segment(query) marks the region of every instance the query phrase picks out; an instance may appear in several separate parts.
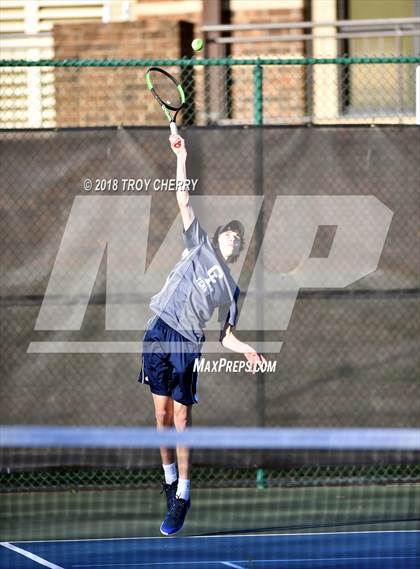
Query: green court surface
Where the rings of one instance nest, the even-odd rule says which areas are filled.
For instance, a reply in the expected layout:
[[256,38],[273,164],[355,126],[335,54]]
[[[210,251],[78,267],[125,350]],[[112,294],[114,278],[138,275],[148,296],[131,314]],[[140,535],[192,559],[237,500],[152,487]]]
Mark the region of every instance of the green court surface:
[[[246,488],[192,489],[192,507],[183,530],[183,535],[202,535],[232,533],[261,532],[266,533],[284,531],[291,533],[305,530],[316,531],[410,530],[419,528],[420,494],[420,484],[400,484],[357,486]],[[160,524],[165,513],[164,497],[159,493],[160,488],[156,485],[156,489],[125,489],[48,491],[3,493],[0,497],[0,541],[7,541],[72,539],[146,536],[158,536]]]

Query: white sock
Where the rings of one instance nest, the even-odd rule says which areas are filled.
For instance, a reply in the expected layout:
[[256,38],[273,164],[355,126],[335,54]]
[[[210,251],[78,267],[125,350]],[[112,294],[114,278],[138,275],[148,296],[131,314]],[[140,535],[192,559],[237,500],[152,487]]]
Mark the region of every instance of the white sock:
[[165,476],[165,480],[166,484],[171,484],[177,480],[177,475],[176,464],[172,463],[168,465],[164,464],[162,465],[164,470]]
[[185,479],[179,478],[178,483],[176,496],[177,498],[181,498],[185,500],[189,500],[190,481],[189,479]]

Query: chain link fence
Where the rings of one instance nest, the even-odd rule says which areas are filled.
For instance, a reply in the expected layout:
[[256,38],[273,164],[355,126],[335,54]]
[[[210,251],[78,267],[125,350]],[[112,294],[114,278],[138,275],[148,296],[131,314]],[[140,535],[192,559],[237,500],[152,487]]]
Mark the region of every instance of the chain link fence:
[[[60,62],[2,62],[2,107],[0,123],[2,237],[1,316],[2,381],[0,385],[0,412],[3,425],[154,425],[154,413],[149,390],[137,383],[143,330],[151,313],[147,305],[182,252],[181,228],[174,194],[169,192],[122,191],[124,180],[154,180],[175,178],[175,163],[167,142],[169,132],[161,112],[145,87],[144,72],[149,65],[162,65],[182,80],[188,103],[180,120],[188,151],[188,176],[199,181],[193,204],[207,233],[234,217],[243,220],[246,230],[246,250],[232,271],[241,288],[239,338],[251,344],[260,341],[278,345],[266,358],[277,363],[275,373],[259,374],[205,372],[200,375],[200,403],[194,410],[195,425],[330,427],[418,427],[420,325],[418,319],[420,280],[418,261],[418,204],[420,134],[415,122],[415,67],[420,58],[378,58],[372,60],[206,61]],[[251,458],[232,469],[199,464],[194,471],[195,482],[204,487],[218,485],[249,487],[417,482],[420,473],[414,457],[401,465],[396,457],[375,456],[373,462],[309,464],[288,454],[286,459],[263,469]],[[155,485],[161,477],[156,452],[148,468],[130,452],[96,456],[91,450],[70,463],[64,455],[12,449],[13,472],[2,472],[1,482],[3,490],[79,487],[126,487]],[[295,300],[285,299],[278,278],[300,272],[299,251],[289,234],[272,230],[275,220],[291,220],[304,232],[311,228],[309,257],[327,263],[344,231],[356,264],[363,264],[381,220],[374,208],[380,208],[389,219],[374,270],[345,286],[315,283],[300,286]],[[57,265],[64,257],[63,290],[49,291]],[[302,198],[298,221],[291,219],[288,198]],[[52,310],[56,326],[39,326],[44,308]],[[320,198],[337,198],[326,216]],[[206,331],[207,341],[217,343],[218,331],[216,326]],[[344,257],[335,269],[345,276],[349,267]],[[67,251],[69,230],[78,246]],[[240,361],[240,355],[222,353],[232,361]],[[39,470],[27,470],[33,458]],[[357,234],[367,237],[361,247]],[[105,233],[115,226],[110,239]]]
[[160,111],[147,94],[144,76],[147,67],[156,64],[164,67],[181,80],[187,95],[187,105],[182,117],[184,126],[254,124],[415,124],[415,68],[420,62],[420,57],[396,57],[394,58],[278,59],[145,61],[141,60],[103,60],[77,61],[41,60],[32,62],[15,60],[3,60],[1,78],[2,105],[0,124],[2,128],[121,126],[140,126],[161,124]]
[[[142,333],[149,315],[148,302],[182,250],[175,197],[169,193],[121,192],[115,195],[107,188],[86,192],[85,180],[115,181],[121,191],[123,180],[174,178],[175,164],[167,143],[168,127],[142,128],[163,123],[165,119],[144,85],[145,67],[157,63],[180,75],[189,99],[181,121],[189,152],[188,177],[198,179],[197,210],[209,234],[220,224],[242,214],[246,228],[247,250],[233,271],[241,289],[242,321],[254,323],[240,333],[245,341],[285,342],[281,350],[268,356],[277,362],[277,372],[256,377],[248,374],[203,373],[195,421],[199,424],[322,426],[418,426],[420,328],[416,313],[419,295],[418,240],[419,128],[401,123],[414,123],[414,71],[420,57],[384,60],[287,61],[199,62],[192,61],[109,62],[2,62],[3,108],[1,119],[2,251],[2,344],[4,377],[1,384],[1,417],[4,424],[153,424],[154,416],[148,389],[137,384]],[[286,325],[282,308],[269,303],[270,296],[280,303],[277,275],[296,271],[296,252],[269,228],[272,220],[280,217],[286,196],[374,197],[392,216],[375,271],[345,287],[301,287]],[[74,226],[82,237],[74,256],[67,259],[64,299],[53,300],[60,328],[37,327],[47,288],[78,204],[101,200],[100,215],[117,215],[126,220],[150,197],[150,218],[139,218],[139,226],[122,223],[106,253],[99,240],[107,219],[80,218]],[[47,354],[41,344],[127,342],[125,353],[74,353],[58,350]],[[338,235],[337,224],[323,221],[311,238],[313,258],[327,259]],[[369,202],[348,202],[346,213],[359,232],[374,232],[377,220]],[[122,282],[138,283],[139,290],[121,287],[117,301],[127,309],[121,320],[109,327],[112,308],[108,281],[118,273]],[[255,290],[256,258],[264,241],[264,305],[246,304]],[[79,302],[77,284],[94,278],[77,326],[67,308]],[[96,269],[79,263],[97,250]],[[313,222],[311,210],[302,210],[302,227]],[[258,326],[270,316],[278,320],[278,326]],[[142,281],[151,265],[158,280]],[[217,329],[212,329],[206,339],[217,343]],[[372,128],[359,123],[399,123]],[[37,77],[28,92],[28,80],[34,72]],[[172,247],[161,246],[168,234]],[[145,268],[138,265],[144,250]],[[363,262],[363,250],[355,259]]]
[[[193,469],[192,478],[195,487],[204,488],[224,487],[253,488],[311,486],[358,485],[403,483],[417,483],[420,478],[420,465],[415,463],[403,464],[363,464],[320,466],[319,464],[295,465],[289,460],[289,464],[275,468],[237,468],[206,466],[198,466]],[[15,456],[13,462],[15,472],[0,474],[2,491],[33,490],[43,489],[56,490],[72,488],[116,488],[155,487],[162,481],[161,466],[153,468],[146,467],[139,461],[139,466],[132,463],[124,469],[112,467],[92,468],[92,457],[87,461],[84,469],[75,467],[72,461],[66,469],[66,462],[62,460],[56,467],[52,466],[51,452],[45,461],[48,465],[48,470],[38,466],[38,470],[28,471],[26,467],[21,473]]]
[[[285,342],[280,352],[266,355],[277,362],[276,372],[257,377],[242,373],[202,373],[199,389],[201,401],[194,413],[197,425],[381,426],[398,427],[418,425],[419,322],[417,317],[419,285],[417,238],[418,234],[419,133],[417,127],[367,127],[277,128],[255,129],[225,127],[188,129],[184,132],[189,150],[189,175],[199,179],[196,211],[208,233],[238,214],[245,223],[247,250],[232,270],[241,290],[241,339],[252,343],[260,339],[254,325],[262,315],[252,303],[258,234],[247,201],[263,196],[261,233],[264,237],[265,290],[263,312],[279,323],[263,332],[263,341]],[[122,129],[7,131],[1,133],[2,170],[2,332],[3,374],[0,405],[3,424],[153,424],[154,416],[148,388],[137,384],[141,335],[150,313],[147,304],[182,251],[181,228],[174,194],[87,192],[83,189],[85,179],[152,179],[174,177],[176,167],[167,142],[168,129]],[[346,287],[301,287],[288,324],[284,324],[282,296],[276,285],[279,275],[295,270],[299,259],[284,235],[273,233],[270,226],[288,206],[287,197],[313,197],[366,198],[370,195],[393,214],[376,270]],[[377,222],[370,202],[349,202],[343,206],[356,234],[374,232]],[[71,226],[80,236],[77,247],[66,261],[65,286],[59,297],[47,291],[54,266],[60,263]],[[336,238],[334,221],[326,221],[311,238],[313,258],[326,259]],[[59,344],[129,342],[129,353],[71,353]],[[60,326],[36,328],[44,300]],[[103,231],[114,213],[119,224],[105,254]],[[74,217],[80,204],[84,208],[99,203],[99,217]],[[137,289],[108,289],[121,274],[123,282],[137,283]],[[302,208],[300,227],[312,225],[312,212]],[[156,278],[147,281],[140,250]],[[79,288],[84,278],[94,283],[90,296]],[[124,309],[125,320],[113,320],[115,305]],[[150,204],[150,222],[141,217],[144,203]],[[207,340],[217,342],[217,329],[208,331]],[[75,325],[73,310],[82,311],[82,321]],[[357,263],[363,262],[363,248],[355,254]]]

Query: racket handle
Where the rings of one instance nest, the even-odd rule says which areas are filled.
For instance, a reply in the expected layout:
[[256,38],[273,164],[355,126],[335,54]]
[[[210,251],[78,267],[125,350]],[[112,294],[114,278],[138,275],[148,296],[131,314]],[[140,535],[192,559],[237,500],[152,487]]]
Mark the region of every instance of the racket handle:
[[170,126],[171,134],[173,135],[177,135],[178,133],[178,129],[176,123],[173,121],[170,122]]

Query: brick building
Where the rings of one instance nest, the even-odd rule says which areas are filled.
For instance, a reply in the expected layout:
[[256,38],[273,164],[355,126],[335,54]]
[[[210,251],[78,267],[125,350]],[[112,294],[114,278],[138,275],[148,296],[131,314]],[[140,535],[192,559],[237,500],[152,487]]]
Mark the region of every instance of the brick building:
[[[352,0],[187,0],[29,0],[2,0],[0,11],[2,59],[154,59],[158,58],[175,59],[191,55],[190,38],[201,35],[202,24],[294,24],[294,28],[209,33],[205,56],[211,57],[231,56],[237,58],[274,57],[335,57],[345,50],[356,55],[385,54],[389,55],[410,54],[417,48],[405,37],[396,48],[394,38],[386,38],[379,44],[350,40],[346,45],[333,37],[339,28],[332,26],[315,27],[308,42],[309,29],[297,27],[303,21],[316,23],[346,18],[408,17],[417,15],[420,4],[411,0],[399,0],[389,3]],[[153,100],[145,96],[144,68],[112,68],[56,69],[42,68],[8,68],[3,71],[2,113],[0,122],[3,127],[26,127],[161,124],[161,115]],[[264,91],[264,121],[268,123],[299,123],[319,119],[336,122],[341,113],[339,76],[334,66],[313,69],[313,76],[302,66],[288,67],[264,68],[265,83],[271,87]],[[232,123],[253,123],[252,67],[223,67],[209,71],[196,67],[183,74],[182,79],[193,98],[184,120],[187,124]],[[382,106],[393,107],[392,99],[403,85],[407,101],[402,101],[402,107],[409,105],[411,75],[391,70],[388,82],[394,92]],[[353,74],[352,100],[366,106],[367,78]],[[376,81],[370,88],[369,106],[378,92],[386,92]],[[237,43],[216,43],[210,41],[224,36],[233,37]],[[308,92],[308,81],[314,82],[313,94]]]

